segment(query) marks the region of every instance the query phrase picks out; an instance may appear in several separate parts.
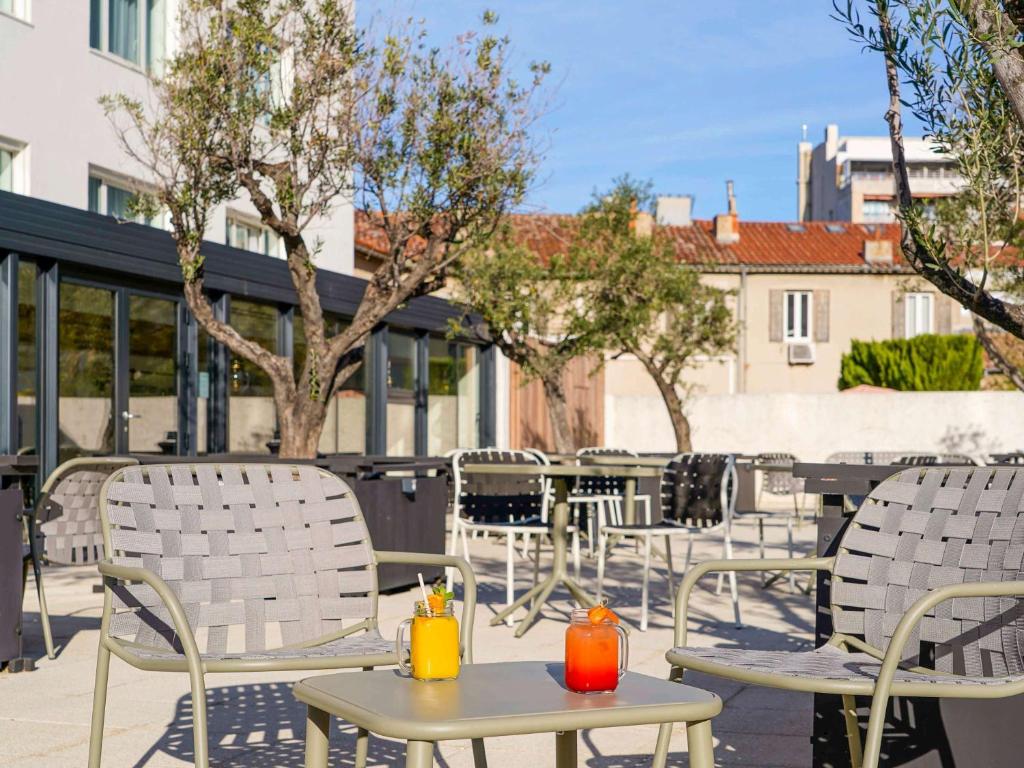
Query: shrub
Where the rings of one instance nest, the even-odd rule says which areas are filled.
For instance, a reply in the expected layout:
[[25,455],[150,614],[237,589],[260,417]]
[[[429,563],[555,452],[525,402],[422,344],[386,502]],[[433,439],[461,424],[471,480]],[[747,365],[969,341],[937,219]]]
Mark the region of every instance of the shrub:
[[840,390],[865,384],[907,391],[941,391],[978,390],[983,372],[982,347],[973,335],[928,335],[911,338],[880,341],[851,341],[851,351],[842,357],[840,378],[838,384]]

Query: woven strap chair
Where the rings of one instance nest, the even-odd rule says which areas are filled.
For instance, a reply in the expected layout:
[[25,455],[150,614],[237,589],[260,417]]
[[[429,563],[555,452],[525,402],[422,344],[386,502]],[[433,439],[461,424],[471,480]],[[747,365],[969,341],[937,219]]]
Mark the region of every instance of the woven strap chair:
[[[763,495],[780,496],[791,496],[793,503],[792,515],[786,518],[786,534],[787,556],[792,558],[794,554],[793,526],[795,521],[798,527],[802,523],[800,497],[804,490],[804,480],[793,475],[792,467],[799,461],[795,455],[787,453],[763,453],[756,456],[755,463],[790,468],[781,470],[763,470],[756,506],[757,512],[752,515],[748,513],[742,516],[756,518],[758,526],[758,538],[759,556],[764,559],[766,543],[765,539],[764,522],[770,513],[762,508]],[[783,576],[781,574],[772,574],[762,577],[762,587],[767,587]],[[790,592],[796,591],[796,581],[792,571],[787,574]]]
[[[602,506],[615,506],[621,509],[625,493],[625,482],[623,478],[608,476],[585,476],[577,478],[568,500],[573,509],[573,521],[581,529],[581,512],[587,513],[585,517],[589,554],[593,557],[595,540],[595,524],[600,518],[600,513],[596,517],[591,512]],[[633,458],[639,455],[635,452],[627,449],[606,447],[583,447],[576,452],[577,464],[586,464],[589,457],[599,456]],[[634,494],[634,504],[644,506],[646,522],[651,522],[651,498],[649,494]],[[612,514],[612,510],[606,510],[606,516]]]
[[[525,540],[534,534],[534,582],[538,579],[540,538],[549,531],[548,508],[550,497],[547,480],[543,477],[494,474],[466,474],[461,469],[468,464],[515,464],[548,465],[547,457],[539,451],[527,451],[484,448],[457,450],[452,457],[452,516],[449,554],[455,555],[461,543],[463,558],[470,560],[468,537],[473,532],[500,534],[506,536],[506,607],[515,602],[515,540],[520,534]],[[578,529],[571,527],[575,573],[579,579],[580,561]],[[510,615],[506,621],[510,625],[514,622]],[[452,576],[449,572],[448,582],[450,590]]]
[[[208,766],[205,673],[362,668],[396,664],[396,646],[377,631],[378,565],[382,563],[417,563],[457,567],[465,582],[461,637],[463,658],[469,663],[476,590],[472,569],[463,559],[438,554],[374,552],[359,504],[350,488],[338,477],[312,466],[175,464],[123,468],[112,475],[100,491],[100,509],[107,559],[98,564],[105,585],[90,744],[90,768],[100,764],[108,674],[111,653],[140,670],[189,673],[191,684],[195,765]],[[368,734],[359,731],[355,765],[365,765]]]
[[49,564],[66,566],[93,565],[104,558],[103,542],[98,503],[100,487],[111,474],[120,468],[138,464],[134,459],[122,457],[81,457],[64,462],[53,471],[44,483],[34,506],[24,517],[27,545],[24,554],[24,575],[27,582],[27,572],[30,565],[34,574],[45,646],[48,658],[55,659],[55,651],[44,587],[43,566]]
[[896,459],[893,463],[902,465],[917,466],[941,466],[945,465],[958,466],[975,466],[979,463],[967,454],[953,453],[946,454],[932,453],[919,453],[917,454],[905,454]]
[[[695,567],[685,578],[677,594],[675,647],[667,653],[674,679],[681,679],[684,669],[781,689],[842,695],[853,767],[877,768],[887,705],[890,695],[991,699],[1024,693],[1024,583],[1021,577],[1024,541],[1024,467],[907,468],[883,482],[864,500],[843,537],[836,557],[820,558],[708,562]],[[828,570],[832,576],[831,604],[835,633],[826,645],[804,652],[687,647],[687,612],[691,590],[705,573],[725,571],[760,570]],[[872,697],[863,752],[854,696]],[[654,765],[663,766],[670,734],[661,731]]]
[[[668,462],[662,475],[661,486],[662,520],[652,523],[649,518],[646,522],[627,525],[621,519],[600,521],[598,553],[597,592],[598,601],[602,598],[607,554],[610,539],[614,536],[642,541],[644,556],[641,593],[641,631],[645,631],[648,623],[649,580],[654,538],[663,541],[670,592],[674,581],[671,541],[674,536],[686,536],[687,544],[684,572],[689,569],[694,535],[722,532],[723,538],[723,557],[732,558],[731,526],[735,510],[737,482],[734,456],[730,454],[710,454],[686,453],[678,455]],[[734,573],[730,580],[736,625],[741,623],[737,585]]]

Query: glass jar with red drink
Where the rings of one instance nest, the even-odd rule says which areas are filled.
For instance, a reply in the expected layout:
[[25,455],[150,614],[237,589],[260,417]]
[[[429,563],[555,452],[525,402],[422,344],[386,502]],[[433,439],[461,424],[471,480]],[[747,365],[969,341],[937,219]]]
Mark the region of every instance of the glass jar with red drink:
[[570,690],[581,693],[593,693],[614,691],[628,664],[628,637],[612,612],[600,606],[589,611],[584,609],[573,610],[570,625],[566,631],[565,642],[565,684]]

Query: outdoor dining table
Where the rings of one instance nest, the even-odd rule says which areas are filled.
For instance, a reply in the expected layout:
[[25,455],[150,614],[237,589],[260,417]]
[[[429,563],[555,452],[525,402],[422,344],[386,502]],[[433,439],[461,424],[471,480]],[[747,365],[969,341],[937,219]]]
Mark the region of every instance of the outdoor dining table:
[[616,477],[624,480],[624,513],[627,519],[635,520],[635,491],[638,478],[659,476],[662,470],[652,467],[613,465],[585,465],[581,466],[516,464],[491,464],[469,463],[462,468],[463,474],[541,476],[551,479],[555,494],[551,535],[554,552],[551,574],[491,619],[491,625],[498,625],[516,610],[533,599],[532,607],[516,627],[515,636],[520,637],[526,632],[557,586],[564,585],[576,601],[583,607],[591,607],[597,603],[569,575],[567,567],[567,533],[569,517],[568,490],[570,480],[580,477]]
[[577,732],[585,729],[686,722],[690,768],[714,768],[711,719],[721,712],[722,700],[714,693],[663,679],[626,671],[615,692],[592,695],[574,693],[563,686],[564,664],[552,662],[521,661],[463,665],[457,680],[418,682],[397,670],[349,672],[319,676],[298,682],[292,691],[297,699],[307,705],[305,768],[328,768],[330,719],[333,714],[375,735],[407,740],[406,768],[430,768],[436,743],[443,740],[473,739],[474,765],[483,768],[487,765],[482,738],[541,733],[555,733],[555,768],[577,767]]

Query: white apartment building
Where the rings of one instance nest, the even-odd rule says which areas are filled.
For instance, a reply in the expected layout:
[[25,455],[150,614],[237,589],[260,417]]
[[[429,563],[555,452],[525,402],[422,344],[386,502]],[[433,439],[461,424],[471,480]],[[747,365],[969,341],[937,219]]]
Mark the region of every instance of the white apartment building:
[[[801,221],[847,221],[857,223],[889,223],[895,220],[895,185],[891,168],[892,156],[889,136],[840,136],[838,124],[829,124],[825,130],[824,140],[816,146],[805,140],[798,143],[797,218]],[[920,138],[904,138],[911,190],[915,198],[932,199],[954,194],[961,182],[953,159],[938,152],[933,142]]]
[[[158,72],[165,57],[174,50],[178,0],[0,0],[0,93],[4,94],[0,117],[0,190],[23,194],[66,205],[123,218],[128,217],[127,206],[133,190],[146,185],[145,171],[126,158],[98,101],[103,94],[125,92],[146,101],[150,72]],[[261,226],[256,212],[247,199],[238,199],[214,211],[206,239],[274,256],[283,255],[274,235]],[[308,233],[324,242],[317,266],[349,275],[353,270],[353,212],[350,204],[343,204]]]

